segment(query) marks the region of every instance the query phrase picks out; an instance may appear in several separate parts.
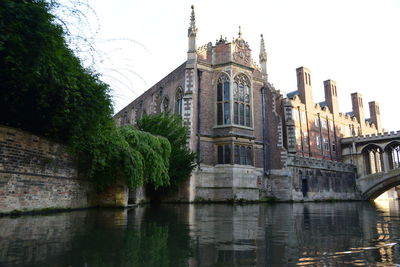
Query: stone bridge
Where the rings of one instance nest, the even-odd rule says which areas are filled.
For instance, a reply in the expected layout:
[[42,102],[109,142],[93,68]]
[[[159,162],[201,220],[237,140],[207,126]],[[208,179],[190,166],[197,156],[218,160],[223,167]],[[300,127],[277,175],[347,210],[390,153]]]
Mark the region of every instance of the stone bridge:
[[387,172],[381,172],[368,175],[361,177],[357,179],[357,187],[361,192],[363,199],[375,199],[381,194],[394,187],[400,185],[400,168],[396,168]]
[[357,186],[361,194],[364,199],[374,199],[389,189],[400,184],[400,131],[395,132],[386,132],[381,134],[361,136],[345,138],[341,140],[342,154],[345,162],[353,164],[357,166]]

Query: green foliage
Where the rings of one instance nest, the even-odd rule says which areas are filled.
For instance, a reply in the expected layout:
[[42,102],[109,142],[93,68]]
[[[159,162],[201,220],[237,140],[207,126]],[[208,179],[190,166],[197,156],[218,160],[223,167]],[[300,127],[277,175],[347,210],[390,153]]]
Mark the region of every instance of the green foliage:
[[[119,131],[129,146],[128,153],[124,156],[125,161],[128,160],[125,164],[128,186],[134,187],[140,184],[150,184],[155,188],[168,186],[170,178],[168,174],[169,162],[171,151],[171,146],[168,140],[159,136],[154,136],[148,133],[136,130],[131,126],[124,126],[119,129]],[[142,180],[137,180],[141,178]]]
[[162,186],[166,187],[169,183],[168,169],[171,147],[167,139],[134,129],[131,125],[118,128],[113,124],[98,133],[98,135],[91,136],[87,139],[77,142],[80,147],[75,150],[79,155],[81,169],[85,169],[89,176],[95,179],[97,186],[101,189],[111,184],[118,179],[123,179],[129,188],[133,188],[147,184],[151,185],[155,188]]
[[97,75],[82,67],[80,61],[66,45],[61,27],[53,22],[53,17],[49,12],[48,4],[42,0],[28,0],[24,1],[4,0],[0,2],[0,78],[1,82],[0,99],[0,122],[12,126],[25,129],[66,143],[74,143],[76,139],[81,139],[94,134],[111,119],[112,109],[108,86],[100,81]]
[[50,8],[45,0],[1,0],[0,8],[0,123],[27,130],[67,144],[85,174],[96,180],[99,189],[109,185],[119,178],[123,178],[130,188],[149,183],[155,188],[168,186],[169,182],[168,170],[171,147],[166,139],[158,137],[126,127],[119,129],[115,126],[112,116],[113,111],[108,86],[99,80],[98,75],[83,67],[80,61],[66,45],[62,28],[53,22],[54,18],[50,13]]
[[169,165],[170,189],[177,189],[181,181],[189,178],[192,171],[196,165],[195,163],[196,155],[188,147],[188,128],[183,123],[182,119],[176,115],[169,115],[161,113],[163,114],[145,116],[140,120],[137,121],[136,127],[140,130],[167,138],[171,145],[171,155]]

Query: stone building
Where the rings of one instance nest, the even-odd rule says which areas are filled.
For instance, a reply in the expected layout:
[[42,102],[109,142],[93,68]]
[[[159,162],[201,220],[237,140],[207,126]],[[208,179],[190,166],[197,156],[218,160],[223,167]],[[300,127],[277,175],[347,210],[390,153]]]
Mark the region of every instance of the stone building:
[[297,90],[287,94],[287,98],[283,103],[285,111],[286,141],[287,148],[289,152],[304,156],[338,161],[342,161],[340,142],[340,138],[370,134],[374,134],[382,132],[379,109],[379,105],[376,101],[369,102],[370,118],[365,119],[362,95],[358,93],[351,94],[352,106],[352,111],[345,113],[339,112],[339,105],[336,82],[332,80],[328,80],[324,81],[325,102],[315,103],[313,99],[310,70],[302,66],[296,70],[297,76]]
[[[340,171],[344,169],[347,174],[353,170],[348,166],[343,166],[334,162],[341,161],[338,139],[349,134],[346,129],[351,126],[351,131],[376,132],[380,124],[378,103],[370,104],[374,113],[371,117],[373,123],[363,121],[362,101],[353,103],[354,116],[339,113],[335,82],[325,81],[325,91],[328,96],[325,103],[314,104],[312,98],[310,72],[305,68],[298,68],[298,90],[285,97],[268,82],[267,65],[267,55],[262,34],[258,64],[252,58],[252,52],[240,29],[237,37],[230,41],[221,37],[216,42],[197,47],[196,40],[197,28],[195,22],[195,16],[193,5],[188,32],[188,48],[186,61],[114,116],[120,124],[133,124],[145,114],[153,114],[163,112],[173,112],[179,114],[190,128],[189,139],[190,148],[198,153],[198,167],[193,173],[191,178],[173,198],[190,201],[203,199],[216,201],[241,199],[254,200],[269,196],[285,199],[302,199],[308,195],[298,186],[294,186],[301,177],[291,175],[294,156],[331,159],[333,166],[326,167],[331,171]],[[329,150],[323,148],[328,141]],[[292,190],[297,192],[297,197],[293,196]]]

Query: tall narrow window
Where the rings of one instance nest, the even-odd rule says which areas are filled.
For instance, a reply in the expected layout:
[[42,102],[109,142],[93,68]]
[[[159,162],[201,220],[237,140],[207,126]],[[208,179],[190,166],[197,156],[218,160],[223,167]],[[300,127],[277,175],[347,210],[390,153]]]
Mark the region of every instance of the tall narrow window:
[[234,111],[234,123],[238,125],[244,125],[242,126],[252,127],[251,103],[250,83],[247,77],[243,74],[240,74],[235,77],[233,85],[233,89]]
[[252,151],[251,147],[247,147],[246,151],[247,149],[246,165],[253,165],[252,161],[253,161]]
[[240,146],[236,145],[234,147],[234,163],[236,164],[240,164],[240,156],[239,147]]
[[228,77],[226,74],[222,74],[219,78],[217,84],[217,125],[229,124],[231,123],[230,112],[230,82]]
[[165,96],[162,101],[161,110],[162,112],[166,113],[168,112],[169,104],[169,100],[167,96]]
[[329,143],[327,138],[323,138],[323,143],[324,149],[325,151],[329,151],[330,150]]
[[225,145],[225,150],[224,154],[225,154],[224,160],[225,164],[230,164],[231,162],[231,146],[229,145]]
[[217,145],[217,163],[220,164],[230,164],[231,162],[231,145],[227,144],[225,145]]
[[319,117],[315,117],[315,125],[318,129],[319,127]]
[[223,164],[223,146],[221,145],[220,144],[217,148],[217,152],[218,164]]
[[181,88],[179,88],[176,93],[176,98],[175,113],[179,114],[181,117],[183,114],[183,92]]
[[246,165],[246,150],[244,146],[240,146],[240,164],[242,165]]
[[234,124],[239,124],[239,116],[238,118],[239,110],[238,112],[239,106],[237,105],[239,105],[236,101],[234,104]]
[[325,119],[321,119],[321,124],[323,129],[327,129],[327,123]]

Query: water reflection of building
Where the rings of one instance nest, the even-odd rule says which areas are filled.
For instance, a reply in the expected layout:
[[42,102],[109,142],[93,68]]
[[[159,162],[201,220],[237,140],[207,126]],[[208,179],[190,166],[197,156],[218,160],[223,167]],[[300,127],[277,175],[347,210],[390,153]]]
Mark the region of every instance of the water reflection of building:
[[373,266],[383,263],[392,264],[397,262],[400,257],[397,241],[400,236],[400,213],[398,203],[379,204],[375,207],[369,203],[355,202],[342,202],[340,203],[308,203],[256,205],[163,205],[156,207],[145,206],[126,210],[84,211],[45,216],[13,218],[0,218],[0,265],[11,266],[42,266],[46,264],[50,266],[98,266],[100,261],[104,266],[190,266],[196,267],[251,266],[282,266],[301,265],[324,266],[362,265]]
[[397,227],[393,227],[381,220],[373,207],[367,203],[333,203],[279,204],[268,206],[259,205],[249,206],[200,206],[195,209],[193,236],[196,244],[196,255],[195,260],[191,262],[191,266],[262,266],[307,265],[318,266],[354,264],[374,264],[378,262],[392,263],[399,253],[397,248],[390,245],[394,236],[398,236]]

